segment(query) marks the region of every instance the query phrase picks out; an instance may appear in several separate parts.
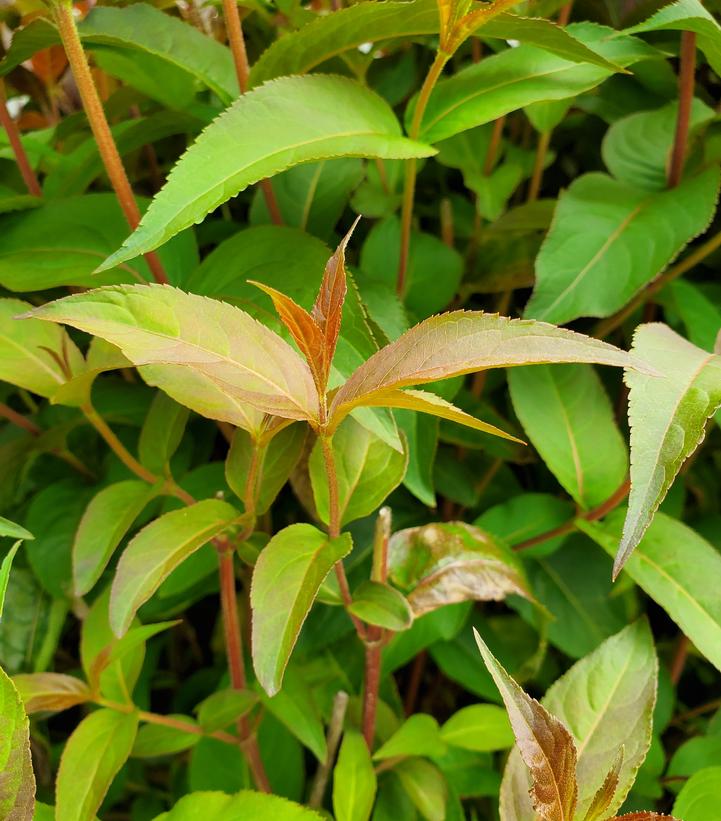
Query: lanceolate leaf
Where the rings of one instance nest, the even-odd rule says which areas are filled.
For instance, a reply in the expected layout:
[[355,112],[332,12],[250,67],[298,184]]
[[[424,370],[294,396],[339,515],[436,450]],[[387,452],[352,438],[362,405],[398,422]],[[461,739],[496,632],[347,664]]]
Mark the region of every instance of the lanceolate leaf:
[[110,624],[116,635],[120,637],[127,631],[139,607],[150,598],[167,576],[195,551],[238,521],[240,515],[231,505],[216,499],[207,499],[185,508],[166,513],[141,530],[131,541],[121,557],[113,584],[110,602]]
[[[651,633],[645,621],[639,621],[603,642],[597,649],[576,664],[549,689],[542,701],[543,706],[571,731],[577,748],[578,816],[583,818],[606,779],[609,772],[617,763],[620,748],[624,747],[624,756],[618,777],[618,786],[602,817],[606,819],[621,806],[633,783],[650,745],[653,710],[656,696],[657,664]],[[533,807],[528,797],[529,782],[524,765],[514,752],[507,763],[501,793],[502,817],[525,821],[534,821]]]
[[589,173],[575,180],[559,200],[553,223],[536,261],[536,286],[525,312],[526,316],[554,323],[564,323],[582,316],[606,317],[624,306],[635,293],[664,269],[689,241],[706,229],[715,211],[721,177],[718,168],[710,168],[697,176],[689,178],[672,190],[654,192],[633,188],[601,173]]
[[573,821],[577,801],[576,766],[577,753],[573,738],[562,722],[555,718],[536,701],[527,695],[496,660],[481,638],[478,632],[474,631],[481,655],[503,698],[516,739],[518,751],[532,775],[532,797],[534,809],[544,821]]
[[721,405],[721,358],[694,346],[662,323],[640,325],[634,336],[633,351],[664,373],[661,378],[650,378],[629,371],[626,376],[629,389],[629,421],[631,429],[631,487],[628,511],[623,534],[614,565],[614,576],[618,574],[643,535],[685,460],[693,453],[704,438],[706,422]]
[[2,617],[6,593],[13,561],[16,554],[22,542],[17,540],[0,564],[0,620]]
[[231,821],[243,819],[255,819],[259,821],[322,821],[322,817],[312,810],[278,796],[265,794],[254,791],[245,790],[231,796],[221,792],[195,792],[184,797],[169,811],[158,816],[154,821],[187,821],[191,818],[200,817],[205,821]]
[[202,219],[205,215],[252,183],[302,162],[342,156],[365,156],[383,158],[402,158],[430,156],[434,149],[402,137],[399,125],[389,106],[377,95],[355,82],[341,77],[308,75],[304,77],[287,77],[276,80],[242,96],[206,129],[178,162],[164,187],[154,200],[139,226],[119,251],[102,263],[103,270],[157,247],[183,229]]
[[399,388],[491,368],[533,364],[571,362],[594,362],[610,365],[645,368],[640,361],[615,347],[583,335],[536,321],[510,319],[506,317],[474,311],[454,311],[425,320],[379,351],[358,368],[336,393],[330,411],[331,419],[343,415],[354,407],[368,403],[381,394]]
[[368,747],[361,734],[351,729],[345,731],[334,773],[333,788],[333,805],[334,815],[337,821],[369,821],[375,797],[377,781]]
[[24,323],[16,321],[15,317],[31,308],[31,304],[15,299],[0,299],[0,379],[43,396],[50,396],[74,374],[83,369],[82,355],[63,329],[46,326],[34,320]]
[[101,709],[87,716],[77,727],[66,744],[60,763],[56,787],[56,821],[92,821],[114,778],[129,756],[136,737],[138,726],[138,713],[122,713],[107,709]]
[[[616,424],[611,404],[599,377],[590,365],[570,365],[515,368],[509,371],[508,380],[513,406],[528,436],[547,466],[574,500],[585,509],[603,503],[624,482],[628,468],[627,449]],[[603,441],[603,448],[598,448],[599,439]]]
[[[458,72],[452,77],[439,82],[431,96],[422,121],[420,139],[434,143],[476,126],[492,121],[510,112],[537,102],[572,98],[595,87],[612,74],[615,69],[591,64],[580,65],[531,45],[523,45],[494,55]],[[601,55],[619,66],[625,67],[642,58],[654,55],[653,50],[635,38],[618,36],[617,31],[590,24],[574,25],[567,30]],[[410,124],[413,108],[411,104],[406,113],[406,122]]]
[[37,712],[54,711],[60,711],[72,707],[90,700],[91,694],[87,684],[79,678],[59,673],[35,673],[14,675],[13,681],[24,704],[26,712],[30,715]]
[[35,780],[32,767],[29,733],[29,723],[21,700],[11,680],[0,667],[0,816],[9,821],[32,821],[34,815],[35,797]]
[[513,593],[532,600],[520,561],[510,550],[480,529],[461,522],[448,522],[405,529],[392,535],[388,549],[388,564],[390,576],[396,585],[405,592],[415,616],[419,616],[448,604],[470,600],[498,601]]
[[280,689],[284,672],[303,623],[311,607],[320,586],[334,564],[350,552],[352,545],[350,534],[344,534],[336,540],[329,540],[325,534],[308,524],[294,524],[277,533],[263,550],[255,566],[251,590],[251,604],[253,616],[253,663],[258,680],[268,694],[272,696]]
[[[148,285],[144,286],[113,286],[71,296],[36,309],[33,315],[42,319],[72,325],[116,344],[133,364],[144,367],[142,373],[149,383],[159,386],[179,402],[202,414],[247,428],[259,424],[251,409],[296,419],[317,419],[318,398],[308,367],[284,340],[239,309],[218,301],[182,292],[168,286]],[[251,405],[250,413],[242,405]]]
[[[624,569],[639,586],[664,609],[698,649],[717,669],[721,671],[721,602],[714,588],[707,581],[721,573],[721,557],[715,548],[685,524],[662,513],[658,513],[641,542],[626,562]],[[579,520],[577,524],[613,557],[616,553],[622,529],[623,511],[615,511],[600,525]]]
[[[284,36],[266,50],[251,70],[250,81],[254,86],[279,76],[305,73],[329,59],[369,42],[376,44],[391,38],[438,34],[439,30],[439,9],[435,0],[416,0],[412,2],[369,2],[353,5],[328,15],[321,16],[299,29]],[[520,17],[503,13],[486,22],[479,33],[484,37],[519,40],[537,45],[570,60],[593,63],[613,70],[613,65],[574,37],[569,32],[547,20]]]
[[30,532],[23,527],[5,518],[0,516],[0,537],[8,537],[22,540],[29,539],[33,539],[34,537]]
[[85,595],[97,582],[116,548],[147,503],[158,494],[160,489],[138,480],[128,480],[110,485],[102,490],[91,500],[80,522],[73,545],[73,579],[75,594],[79,596]]
[[[433,393],[424,391],[392,389],[372,396],[362,406],[375,406],[409,410],[430,414],[478,430],[507,439],[523,443],[519,439],[490,424],[479,420]],[[337,416],[334,421],[339,421]]]

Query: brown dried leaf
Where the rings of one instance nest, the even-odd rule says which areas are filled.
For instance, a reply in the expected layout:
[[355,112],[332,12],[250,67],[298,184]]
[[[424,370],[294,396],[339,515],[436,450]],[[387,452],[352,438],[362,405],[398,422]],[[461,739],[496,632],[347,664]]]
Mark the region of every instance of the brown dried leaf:
[[394,583],[404,591],[416,617],[450,603],[472,600],[503,600],[507,595],[515,594],[532,599],[520,562],[510,550],[480,529],[462,522],[451,522],[425,525],[400,531],[392,536],[388,548],[389,573]]
[[55,712],[67,709],[90,700],[91,694],[87,684],[81,679],[69,675],[47,672],[45,673],[19,674],[13,677],[13,682],[23,702],[28,715],[40,712],[51,711]]
[[322,371],[325,385],[327,381],[340,330],[343,307],[347,291],[347,279],[345,267],[345,250],[354,230],[360,219],[359,216],[353,224],[326,265],[322,282],[312,310],[311,314],[322,334],[324,342],[324,359]]
[[586,821],[601,821],[609,807],[616,793],[619,783],[620,774],[624,756],[624,749],[622,746],[615,761],[601,786],[596,793],[583,820]]
[[657,373],[634,356],[611,345],[575,332],[538,321],[515,319],[477,311],[454,311],[424,320],[375,354],[357,369],[335,394],[331,409],[331,418],[345,415],[355,407],[366,404],[380,393],[407,386],[415,385],[491,368],[536,364],[568,362],[587,362],[634,368],[652,374]]
[[475,638],[484,661],[500,692],[507,710],[520,754],[530,771],[533,783],[531,797],[536,811],[543,821],[572,821],[577,801],[576,764],[577,752],[572,736],[566,727],[548,712],[534,699],[527,695],[498,662],[474,628]]

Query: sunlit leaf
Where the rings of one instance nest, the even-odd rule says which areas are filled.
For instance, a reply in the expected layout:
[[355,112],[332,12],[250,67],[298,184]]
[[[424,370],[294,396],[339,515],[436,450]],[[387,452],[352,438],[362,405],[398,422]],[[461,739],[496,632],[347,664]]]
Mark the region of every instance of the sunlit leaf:
[[400,589],[406,591],[406,596],[416,617],[451,603],[472,600],[501,600],[511,593],[532,599],[520,561],[509,549],[480,529],[461,522],[449,522],[410,528],[394,533],[388,547],[388,564],[390,576]]
[[5,599],[13,561],[18,550],[22,542],[17,540],[3,559],[0,565],[0,620],[2,617]]
[[[194,732],[171,726],[152,724],[147,724],[140,727],[130,754],[132,758],[145,759],[177,754],[193,747],[199,742],[202,736],[199,732]],[[193,719],[187,716],[179,714],[170,714],[168,718],[199,729]]]
[[201,702],[196,709],[199,724],[208,732],[224,729],[250,711],[258,703],[258,696],[250,690],[223,689],[213,693]]
[[189,821],[193,818],[201,817],[205,821],[233,821],[243,819],[257,819],[257,821],[321,821],[322,816],[312,810],[281,797],[248,790],[232,795],[220,792],[212,792],[198,791],[185,796],[169,811],[156,817],[155,821]]
[[413,614],[406,598],[398,591],[389,585],[375,581],[365,581],[353,592],[353,601],[348,610],[366,623],[397,631],[408,629],[413,621]]
[[138,730],[138,717],[136,712],[123,713],[107,709],[101,709],[87,716],[78,726],[68,740],[61,757],[56,786],[56,821],[92,821],[96,814],[114,778],[129,756]]
[[262,551],[255,566],[251,590],[251,604],[253,615],[253,664],[259,681],[267,693],[272,696],[280,689],[284,671],[303,624],[321,584],[334,564],[350,552],[352,545],[350,534],[344,534],[337,539],[329,540],[325,534],[308,524],[296,524],[283,529],[274,536]]
[[352,730],[347,730],[344,735],[334,773],[333,788],[333,808],[336,821],[369,821],[376,791],[377,782],[368,748],[361,734]]
[[430,715],[422,713],[415,713],[407,718],[403,723],[391,736],[373,755],[373,760],[382,760],[402,757],[425,756],[433,756],[441,754],[445,749],[445,741],[442,739],[438,722]]
[[673,808],[674,814],[686,821],[711,821],[714,815],[718,813],[718,797],[721,793],[721,766],[704,768],[693,774],[683,786],[675,801]]
[[576,776],[577,750],[572,736],[563,723],[552,715],[534,699],[528,696],[497,661],[476,631],[474,630],[477,643],[485,664],[492,676],[503,698],[516,740],[518,751],[532,778],[531,797],[535,811],[546,821],[573,821],[578,795]]
[[654,323],[640,326],[634,336],[633,350],[664,374],[659,378],[650,378],[630,371],[625,375],[629,389],[629,422],[631,430],[631,486],[628,511],[623,534],[614,565],[614,575],[618,574],[641,539],[684,462],[696,449],[704,438],[706,422],[721,405],[721,357],[698,348],[685,340],[665,325]]
[[8,537],[23,540],[35,538],[30,532],[20,525],[5,518],[0,516],[0,537]]
[[33,316],[79,328],[117,345],[136,366],[143,366],[142,373],[146,381],[163,389],[177,401],[204,415],[253,429],[258,424],[252,409],[292,418],[317,418],[318,399],[308,367],[286,342],[241,310],[218,301],[186,293],[166,285],[108,287],[64,298],[35,310]]
[[392,111],[383,99],[354,81],[337,76],[310,75],[278,79],[242,96],[208,127],[181,158],[132,237],[101,266],[104,270],[156,247],[195,222],[251,184],[301,162],[341,156],[395,157],[400,158],[430,156],[434,149],[401,136],[400,127]]
[[[657,664],[651,633],[645,621],[639,621],[606,640],[594,651],[576,664],[550,688],[542,701],[543,706],[571,731],[577,748],[578,810],[580,818],[588,810],[611,769],[615,766],[620,748],[625,749],[615,794],[607,807],[606,815],[618,810],[624,800],[647,753],[651,739],[652,716],[656,695]],[[529,784],[527,771],[515,752],[507,763],[501,794],[502,806],[519,821],[534,821],[533,809],[527,796]]]
[[148,600],[172,571],[194,552],[234,524],[239,518],[239,513],[230,505],[218,499],[208,499],[181,509],[168,512],[142,529],[131,541],[121,557],[113,584],[110,602],[110,623],[116,635],[121,636],[127,631],[139,607]]
[[0,667],[0,774],[0,815],[9,821],[31,821],[34,815],[35,799],[35,782],[30,751],[29,722],[23,707],[23,703],[11,680]]
[[514,736],[506,711],[496,705],[486,704],[475,704],[461,709],[445,722],[441,729],[441,738],[451,746],[479,752],[487,752],[512,748],[514,741]]

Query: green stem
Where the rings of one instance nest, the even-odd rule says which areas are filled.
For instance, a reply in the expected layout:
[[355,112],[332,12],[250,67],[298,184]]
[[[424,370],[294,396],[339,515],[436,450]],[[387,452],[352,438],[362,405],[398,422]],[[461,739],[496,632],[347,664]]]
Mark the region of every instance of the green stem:
[[[403,297],[405,291],[410,248],[410,239],[413,213],[417,163],[415,159],[408,159],[405,165],[404,188],[401,215],[401,240],[396,289],[399,296]],[[444,52],[438,51],[421,88],[409,131],[409,137],[414,140],[418,138],[423,116],[431,94],[450,56]]]

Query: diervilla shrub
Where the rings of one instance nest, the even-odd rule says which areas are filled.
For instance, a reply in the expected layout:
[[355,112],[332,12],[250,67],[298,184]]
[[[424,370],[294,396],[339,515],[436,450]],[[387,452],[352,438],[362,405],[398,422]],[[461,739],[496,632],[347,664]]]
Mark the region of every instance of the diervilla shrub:
[[715,97],[721,73],[721,32],[713,3],[406,0],[294,3],[77,4],[40,0],[2,10],[0,194],[0,819],[207,821],[461,821],[713,821],[721,792],[718,685],[721,657],[719,494],[715,415],[721,404],[720,295],[712,273],[721,236],[713,226],[721,177]]

